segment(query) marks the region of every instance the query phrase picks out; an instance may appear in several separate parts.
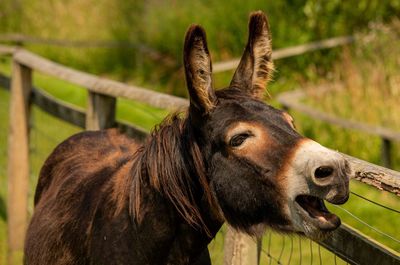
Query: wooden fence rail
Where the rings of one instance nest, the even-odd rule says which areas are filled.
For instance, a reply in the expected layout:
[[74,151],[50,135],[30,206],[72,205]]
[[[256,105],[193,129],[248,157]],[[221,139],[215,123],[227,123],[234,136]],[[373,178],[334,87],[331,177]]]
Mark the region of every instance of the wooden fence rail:
[[[81,48],[112,48],[131,47],[139,50],[145,53],[155,60],[162,60],[167,65],[172,65],[175,60],[169,57],[143,45],[138,45],[128,42],[102,41],[76,41],[57,39],[48,39],[37,37],[28,36],[20,34],[4,34],[0,36],[0,42],[8,42],[21,45],[26,44],[34,44]],[[274,60],[296,56],[318,50],[333,48],[354,42],[354,36],[340,36],[327,39],[308,43],[291,47],[274,50],[273,55]],[[236,58],[226,61],[218,62],[213,65],[213,73],[217,73],[236,69],[241,58]]]
[[[274,60],[286,58],[300,55],[314,51],[323,49],[327,49],[348,44],[354,42],[354,36],[340,36],[342,37],[337,37],[309,43],[295,46],[287,48],[278,49],[273,51],[272,56]],[[231,60],[217,63],[213,65],[213,73],[223,72],[226,71],[236,69],[239,63],[240,58],[236,58]]]
[[[36,105],[42,110],[56,117],[69,123],[84,129],[86,125],[87,121],[85,109],[76,106],[58,99],[43,90],[36,87],[32,85],[30,103]],[[147,136],[148,133],[143,129],[132,124],[127,123],[122,121],[115,121],[114,126],[119,128],[123,132],[134,138],[140,140],[144,140]],[[0,73],[0,87],[8,89],[10,86],[10,78]]]
[[[155,107],[171,109],[188,107],[188,101],[184,99],[101,78],[63,66],[31,53],[22,49],[14,49],[0,45],[0,53],[13,54],[13,69],[11,85],[10,110],[10,120],[8,176],[9,180],[8,217],[9,237],[9,253],[8,258],[9,264],[16,264],[16,260],[22,255],[25,229],[27,220],[27,182],[29,175],[29,152],[28,148],[29,134],[28,128],[29,108],[31,103],[36,104],[46,111],[67,121],[87,128],[100,129],[117,126],[134,136],[142,139],[146,136],[146,132],[130,125],[115,122],[115,101],[120,97],[141,101]],[[380,264],[399,264],[400,260],[399,256],[389,250],[381,251],[377,249],[382,247],[375,242],[346,227],[342,227],[333,233],[332,238],[319,243],[339,253],[344,259],[352,264],[363,264],[363,259],[356,253],[360,248],[373,249],[378,253]],[[87,88],[89,93],[87,109],[82,110],[53,98],[39,89],[32,87],[31,71],[38,71],[52,76]],[[383,168],[352,157],[348,157],[351,165],[356,169],[355,175],[357,179],[374,186],[394,193],[400,196],[400,173]],[[232,260],[226,264],[248,264],[254,265],[258,263],[260,245],[239,234],[234,233],[227,237],[225,251],[242,258]],[[6,77],[0,75],[0,83],[5,84],[10,83]],[[338,246],[346,242],[348,249]],[[229,237],[233,240],[229,243]]]

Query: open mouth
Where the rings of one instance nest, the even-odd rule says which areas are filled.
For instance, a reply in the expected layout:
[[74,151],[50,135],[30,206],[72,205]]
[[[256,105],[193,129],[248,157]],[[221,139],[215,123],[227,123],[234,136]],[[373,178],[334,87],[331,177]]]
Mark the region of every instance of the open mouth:
[[309,195],[298,195],[295,200],[301,213],[305,219],[312,223],[322,230],[326,230],[330,231],[336,229],[341,223],[339,218],[334,214],[330,212],[326,207],[323,200],[317,197]]

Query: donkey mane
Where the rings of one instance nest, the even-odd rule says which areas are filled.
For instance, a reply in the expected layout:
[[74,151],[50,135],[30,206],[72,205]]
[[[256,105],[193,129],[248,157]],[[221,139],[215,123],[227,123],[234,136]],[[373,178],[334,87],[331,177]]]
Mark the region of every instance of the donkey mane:
[[170,201],[170,202],[185,221],[193,227],[198,229],[202,229],[209,235],[209,230],[203,219],[201,212],[201,205],[196,204],[196,198],[203,198],[208,205],[214,205],[206,174],[206,170],[203,158],[198,145],[195,141],[194,133],[189,123],[189,118],[179,113],[167,117],[161,124],[154,129],[148,139],[138,150],[136,156],[136,160],[132,168],[132,182],[130,194],[130,213],[136,222],[140,223],[143,217],[141,208],[142,200],[142,189],[144,185],[148,185]]

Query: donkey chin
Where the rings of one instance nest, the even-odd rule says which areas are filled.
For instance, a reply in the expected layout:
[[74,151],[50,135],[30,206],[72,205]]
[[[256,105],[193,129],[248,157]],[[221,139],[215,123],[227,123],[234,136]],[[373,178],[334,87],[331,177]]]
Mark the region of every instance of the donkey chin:
[[321,240],[327,237],[331,232],[339,227],[341,223],[339,217],[329,211],[325,205],[324,201],[334,204],[343,204],[349,199],[349,177],[352,173],[348,163],[340,153],[330,150],[311,140],[307,139],[300,144],[294,153],[290,164],[284,174],[284,178],[286,182],[287,206],[286,211],[288,216],[291,221],[291,227],[280,227],[281,231],[289,229],[304,234],[312,239]]

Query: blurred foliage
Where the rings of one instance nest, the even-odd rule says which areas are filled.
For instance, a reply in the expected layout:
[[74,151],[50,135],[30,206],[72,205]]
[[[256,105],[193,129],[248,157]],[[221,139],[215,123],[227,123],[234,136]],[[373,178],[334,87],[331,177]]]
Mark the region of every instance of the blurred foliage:
[[[339,59],[335,62],[329,78],[320,79],[312,85],[305,83],[304,88],[308,95],[306,103],[313,107],[343,118],[389,129],[396,132],[400,131],[399,103],[400,93],[400,20],[395,18],[392,22],[384,24],[380,23],[369,23],[369,34],[356,34],[355,44],[345,49]],[[335,149],[339,149],[343,152],[367,160],[376,164],[380,164],[380,155],[381,139],[376,136],[372,136],[366,133],[353,134],[335,126],[330,126],[299,117],[305,134],[315,139],[322,144]],[[392,161],[392,165],[395,170],[400,170],[400,162],[399,143],[393,142]],[[330,89],[323,92],[318,88],[322,86]]]
[[[396,0],[364,0],[356,1],[333,0],[329,1],[319,0],[299,0],[271,1],[257,0],[247,1],[235,0],[227,1],[139,0],[75,0],[63,1],[41,0],[6,0],[0,2],[0,33],[20,32],[27,35],[52,39],[80,40],[95,41],[102,40],[117,41],[123,44],[120,48],[64,48],[42,45],[27,45],[28,48],[62,63],[98,74],[107,74],[124,81],[132,81],[152,88],[179,95],[185,95],[183,74],[181,68],[181,58],[184,32],[191,23],[201,23],[206,29],[214,62],[240,56],[247,38],[247,21],[250,11],[262,10],[267,13],[270,21],[275,49],[305,43],[309,41],[341,35],[351,34],[357,30],[367,29],[370,21],[387,21],[393,16],[400,16],[400,2]],[[289,73],[296,69],[294,78],[311,79],[318,75],[325,74],[330,64],[339,54],[336,49],[279,61],[276,79],[280,79],[280,73]],[[148,56],[153,52],[157,56]]]
[[[357,34],[355,44],[344,50],[340,58],[334,65],[331,75],[331,80],[320,80],[316,87],[308,87],[307,91],[309,94],[309,103],[313,106],[346,118],[358,121],[363,121],[375,125],[389,128],[393,130],[400,131],[400,119],[398,113],[400,93],[400,20],[397,19],[388,24],[375,23],[370,25],[370,29],[368,34],[361,35]],[[325,93],[320,93],[317,88],[322,84],[331,89]]]

